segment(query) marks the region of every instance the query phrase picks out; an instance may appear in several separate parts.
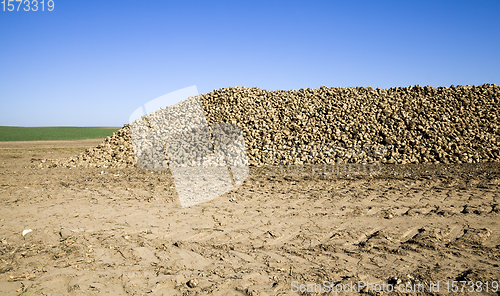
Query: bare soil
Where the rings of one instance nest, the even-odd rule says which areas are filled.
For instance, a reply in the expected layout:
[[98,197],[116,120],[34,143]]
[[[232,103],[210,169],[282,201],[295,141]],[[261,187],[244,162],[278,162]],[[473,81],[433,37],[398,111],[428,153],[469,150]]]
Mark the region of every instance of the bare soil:
[[[422,294],[432,294],[427,287],[440,282],[440,292],[446,294],[446,281],[489,282],[500,280],[500,163],[446,165],[442,164],[384,165],[379,175],[326,175],[302,173],[276,174],[266,167],[252,167],[249,178],[237,189],[208,202],[187,208],[180,207],[171,175],[168,171],[149,171],[131,168],[39,168],[40,160],[73,156],[100,143],[100,139],[71,141],[0,142],[0,295],[298,295],[320,295],[319,291],[301,293],[292,291],[296,285],[329,282],[335,285],[356,282],[426,285]],[[32,229],[23,237],[23,230]]]

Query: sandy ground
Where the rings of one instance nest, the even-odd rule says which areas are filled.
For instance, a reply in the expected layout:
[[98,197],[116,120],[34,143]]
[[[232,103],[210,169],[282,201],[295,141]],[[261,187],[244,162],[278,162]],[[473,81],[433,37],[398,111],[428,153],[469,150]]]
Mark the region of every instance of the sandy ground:
[[[440,294],[446,294],[453,281],[478,282],[492,295],[500,294],[493,291],[492,282],[500,280],[500,164],[464,165],[386,165],[379,175],[313,175],[305,171],[285,175],[275,174],[267,168],[251,168],[250,177],[237,189],[213,200],[188,208],[180,207],[171,176],[168,171],[156,172],[137,169],[81,168],[39,168],[40,159],[72,156],[97,144],[102,140],[0,143],[0,295],[319,295],[327,290],[312,285],[333,285],[363,282],[373,284],[412,287],[425,286],[424,294],[432,294],[430,288],[439,283]],[[361,291],[376,295],[378,285]],[[22,235],[27,228],[33,231]]]

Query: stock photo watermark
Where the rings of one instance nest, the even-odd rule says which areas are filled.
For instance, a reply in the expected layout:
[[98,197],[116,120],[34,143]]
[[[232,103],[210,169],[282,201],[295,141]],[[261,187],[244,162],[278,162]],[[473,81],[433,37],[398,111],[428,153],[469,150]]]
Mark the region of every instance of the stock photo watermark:
[[151,101],[134,111],[130,118],[130,131],[134,153],[138,167],[151,170],[165,170],[170,169],[179,198],[182,207],[187,207],[216,198],[242,184],[249,174],[248,161],[243,134],[238,126],[226,123],[215,123],[209,126],[206,120],[202,105],[195,85],[166,95]]
[[[137,167],[150,170],[171,170],[181,206],[186,207],[210,200],[232,190],[243,183],[249,173],[249,162],[242,130],[236,124],[222,123],[208,124],[196,86],[192,86],[168,94],[153,100],[136,109],[131,115],[129,121],[131,139]],[[390,145],[360,146],[321,145],[308,147],[290,146],[282,146],[275,144],[273,149],[262,149],[266,166],[270,168],[270,175],[299,175],[322,176],[335,175],[348,177],[358,175],[378,175],[381,171],[381,160],[389,153],[394,152]],[[316,163],[317,159],[335,160],[328,163]]]
[[442,292],[451,293],[477,293],[486,292],[497,293],[499,290],[499,281],[437,281],[433,283],[402,283],[398,284],[388,283],[371,283],[368,281],[351,281],[347,283],[333,283],[329,281],[325,281],[321,283],[300,283],[294,280],[291,284],[291,292],[310,293],[359,293],[363,292],[368,293],[438,293]]
[[30,11],[34,12],[39,11],[53,11],[55,7],[55,0],[3,0],[0,2],[2,5],[2,10],[10,12],[19,11],[23,11],[27,12]]

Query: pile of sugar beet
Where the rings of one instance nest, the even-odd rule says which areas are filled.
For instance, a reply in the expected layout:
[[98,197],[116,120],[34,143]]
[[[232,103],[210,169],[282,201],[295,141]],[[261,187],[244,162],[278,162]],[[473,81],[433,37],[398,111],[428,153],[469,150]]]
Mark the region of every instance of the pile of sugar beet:
[[[311,89],[269,91],[257,88],[234,87],[218,89],[200,96],[201,101],[208,123],[226,122],[238,125],[242,129],[250,165],[258,166],[274,164],[314,164],[346,162],[417,163],[472,163],[500,161],[500,87],[494,84],[485,84],[478,86],[423,87],[418,86],[377,89],[361,87],[342,87]],[[96,166],[125,167],[136,166],[128,124],[95,147],[88,149],[79,156],[53,162],[52,166]]]

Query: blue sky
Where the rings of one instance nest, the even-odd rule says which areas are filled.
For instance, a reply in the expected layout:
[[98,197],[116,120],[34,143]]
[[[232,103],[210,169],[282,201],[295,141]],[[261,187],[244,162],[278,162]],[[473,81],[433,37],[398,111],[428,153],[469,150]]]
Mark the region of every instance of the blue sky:
[[385,88],[397,86],[421,85],[442,86],[491,83],[500,84],[500,0],[460,1],[374,1],[218,1],[54,0],[55,10],[42,12],[4,11],[0,2],[0,125],[21,126],[120,126],[127,122],[132,112],[149,101],[173,91],[196,85],[199,93],[206,93],[218,88],[234,86],[257,87],[270,90],[327,87],[369,86]]

